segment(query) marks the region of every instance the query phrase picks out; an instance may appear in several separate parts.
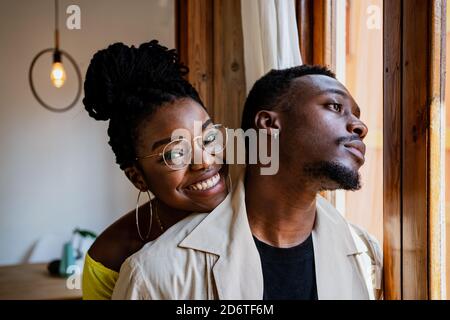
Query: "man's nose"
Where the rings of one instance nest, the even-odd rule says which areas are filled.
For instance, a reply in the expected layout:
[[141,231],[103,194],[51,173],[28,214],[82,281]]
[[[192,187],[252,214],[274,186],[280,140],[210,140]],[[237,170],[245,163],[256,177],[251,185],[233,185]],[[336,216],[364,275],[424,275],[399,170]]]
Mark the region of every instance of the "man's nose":
[[194,170],[201,170],[209,168],[214,162],[214,156],[205,151],[203,148],[194,143],[193,145],[194,153],[193,158],[192,156],[191,169]]
[[352,134],[356,134],[362,139],[364,139],[366,136],[368,132],[368,129],[366,125],[359,119],[352,117],[351,121],[348,123],[347,130]]

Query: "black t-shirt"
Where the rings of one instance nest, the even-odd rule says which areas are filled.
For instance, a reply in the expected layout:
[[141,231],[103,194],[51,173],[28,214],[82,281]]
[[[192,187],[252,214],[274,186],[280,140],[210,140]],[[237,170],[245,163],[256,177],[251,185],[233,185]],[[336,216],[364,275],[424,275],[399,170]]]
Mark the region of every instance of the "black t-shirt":
[[273,247],[261,241],[254,237],[255,242],[261,258],[264,283],[264,300],[317,300],[317,292],[315,272],[314,251],[313,247],[312,234],[303,243],[291,248],[281,248]]

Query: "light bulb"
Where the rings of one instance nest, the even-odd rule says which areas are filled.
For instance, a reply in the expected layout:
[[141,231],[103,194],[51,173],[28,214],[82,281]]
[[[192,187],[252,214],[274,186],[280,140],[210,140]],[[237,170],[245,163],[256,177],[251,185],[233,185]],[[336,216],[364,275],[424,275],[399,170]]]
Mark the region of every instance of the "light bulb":
[[61,62],[54,62],[52,65],[51,75],[50,76],[52,83],[56,88],[60,88],[64,85],[66,78],[66,74],[63,66]]

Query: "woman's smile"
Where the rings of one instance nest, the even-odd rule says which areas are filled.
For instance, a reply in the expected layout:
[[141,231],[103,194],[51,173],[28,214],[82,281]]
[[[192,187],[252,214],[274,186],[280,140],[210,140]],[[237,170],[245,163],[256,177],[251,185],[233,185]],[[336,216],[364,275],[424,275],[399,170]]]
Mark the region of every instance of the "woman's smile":
[[201,175],[195,179],[195,181],[189,184],[184,188],[184,192],[188,195],[209,197],[217,195],[225,192],[226,187],[224,170],[224,166],[220,166],[210,170]]
[[210,178],[203,180],[189,186],[188,185],[188,189],[198,191],[204,191],[209,189],[217,185],[220,179],[220,175],[221,174],[217,173],[215,175]]

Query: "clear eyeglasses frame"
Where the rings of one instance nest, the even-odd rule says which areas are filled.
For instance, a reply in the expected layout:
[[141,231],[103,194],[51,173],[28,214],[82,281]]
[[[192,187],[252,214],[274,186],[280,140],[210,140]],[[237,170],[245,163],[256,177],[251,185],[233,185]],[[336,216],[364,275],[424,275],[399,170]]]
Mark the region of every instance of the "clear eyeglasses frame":
[[[163,160],[166,166],[173,170],[180,170],[185,168],[192,163],[192,153],[193,147],[190,141],[184,138],[179,138],[171,141],[171,142],[164,146],[162,152],[156,153],[141,157],[137,157],[135,161],[156,157],[161,157]],[[211,156],[216,156],[224,151],[226,147],[228,139],[227,128],[220,124],[216,124],[204,130],[201,136],[197,136],[192,139],[196,145]]]

